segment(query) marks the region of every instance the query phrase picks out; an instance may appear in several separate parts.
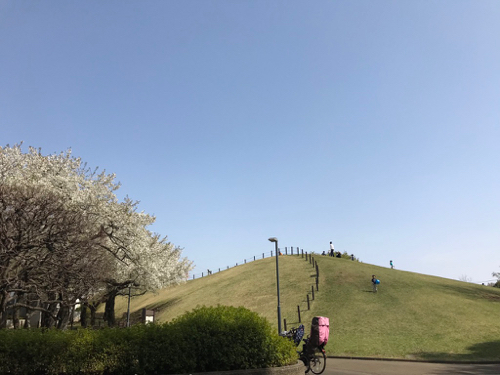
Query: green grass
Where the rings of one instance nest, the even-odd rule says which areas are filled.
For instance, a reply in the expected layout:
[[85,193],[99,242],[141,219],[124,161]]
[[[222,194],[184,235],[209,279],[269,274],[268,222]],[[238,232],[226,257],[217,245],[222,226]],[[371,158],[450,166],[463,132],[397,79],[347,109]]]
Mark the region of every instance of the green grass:
[[[315,300],[311,302],[311,310],[307,311],[306,296],[311,294],[311,287],[314,283],[314,267],[299,256],[280,256],[280,282],[282,317],[287,320],[288,327],[298,324],[297,305],[301,305],[302,317],[307,332],[312,317],[318,315],[330,317],[331,338],[326,348],[329,355],[462,361],[500,360],[500,289],[381,267],[317,255],[320,272],[319,292],[315,292]],[[157,318],[162,321],[168,321],[200,305],[212,306],[217,304],[247,307],[265,317],[276,326],[277,316],[275,258],[268,258],[240,266],[152,294],[132,299],[132,308],[138,315],[140,308],[158,309]],[[371,274],[376,274],[381,281],[378,294],[371,293]],[[117,312],[123,313],[126,309],[126,300],[117,300]]]

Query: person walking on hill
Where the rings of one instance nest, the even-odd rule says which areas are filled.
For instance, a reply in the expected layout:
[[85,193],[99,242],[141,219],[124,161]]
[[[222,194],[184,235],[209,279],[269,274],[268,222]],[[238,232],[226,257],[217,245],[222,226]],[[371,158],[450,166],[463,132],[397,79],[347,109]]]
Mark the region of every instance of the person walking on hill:
[[375,275],[372,275],[372,279],[371,280],[374,294],[375,293],[377,292],[377,280]]
[[332,241],[330,241],[330,256],[333,257],[334,257],[334,244],[333,246]]
[[390,261],[390,265],[391,269],[394,269],[393,261],[391,259]]

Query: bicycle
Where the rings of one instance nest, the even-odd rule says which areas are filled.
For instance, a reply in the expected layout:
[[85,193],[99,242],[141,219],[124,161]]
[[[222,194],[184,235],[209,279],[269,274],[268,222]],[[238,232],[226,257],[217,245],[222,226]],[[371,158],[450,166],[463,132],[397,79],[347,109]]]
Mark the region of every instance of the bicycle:
[[304,364],[306,367],[305,373],[311,372],[316,375],[322,374],[324,372],[326,365],[326,355],[323,344],[319,346],[313,346],[310,342],[310,337],[303,339],[304,333],[304,327],[302,324],[297,328],[292,328],[288,331],[283,332],[281,335],[293,341],[297,347],[301,341],[304,341],[301,351],[297,351],[299,358]]

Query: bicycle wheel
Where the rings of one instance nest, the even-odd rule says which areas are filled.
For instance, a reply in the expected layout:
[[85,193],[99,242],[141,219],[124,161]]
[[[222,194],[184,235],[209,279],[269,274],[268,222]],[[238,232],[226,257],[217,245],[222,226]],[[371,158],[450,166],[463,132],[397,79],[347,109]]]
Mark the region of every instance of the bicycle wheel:
[[312,356],[310,357],[309,366],[310,369],[313,374],[321,374],[325,370],[326,362],[326,355],[324,351],[325,350],[316,350]]

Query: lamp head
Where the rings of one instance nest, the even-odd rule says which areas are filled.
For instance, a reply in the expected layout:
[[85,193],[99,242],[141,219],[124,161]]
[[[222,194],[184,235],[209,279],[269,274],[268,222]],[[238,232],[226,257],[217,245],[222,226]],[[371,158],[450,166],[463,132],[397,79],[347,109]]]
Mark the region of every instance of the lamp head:
[[277,243],[278,241],[279,240],[275,237],[272,237],[268,239],[270,242],[274,242]]

